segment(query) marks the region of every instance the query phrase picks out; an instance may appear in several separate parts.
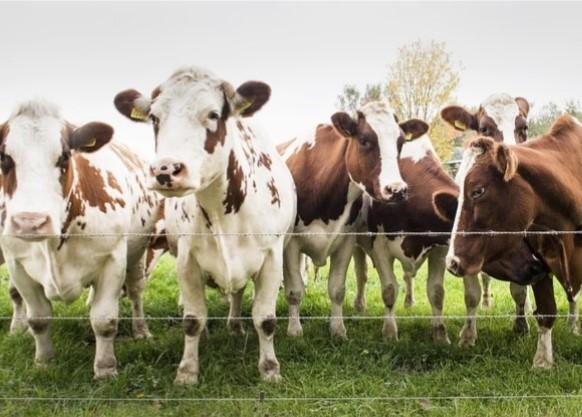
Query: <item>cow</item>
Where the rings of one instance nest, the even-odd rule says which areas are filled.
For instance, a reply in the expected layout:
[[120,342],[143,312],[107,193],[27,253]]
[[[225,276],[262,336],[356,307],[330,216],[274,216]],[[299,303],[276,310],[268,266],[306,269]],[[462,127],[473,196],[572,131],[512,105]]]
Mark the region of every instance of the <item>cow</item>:
[[[513,97],[507,93],[492,94],[481,103],[477,111],[472,112],[460,106],[453,105],[443,108],[441,112],[441,118],[457,130],[462,132],[472,131],[495,140],[509,144],[524,143],[527,139],[527,118],[530,110],[528,101],[522,97]],[[465,299],[467,317],[460,336],[460,344],[464,346],[473,346],[477,338],[476,320],[477,308],[482,295],[477,275],[464,277]],[[527,288],[514,283],[510,283],[510,292],[516,306],[516,314],[513,327],[514,331],[519,334],[527,334],[529,330],[529,325],[524,315],[528,305]],[[481,273],[483,288],[483,307],[489,307],[492,302],[492,295],[490,285],[491,279],[487,274]],[[463,169],[457,172],[456,181],[458,185],[462,182]]]
[[265,381],[276,382],[281,380],[280,367],[276,358],[273,344],[276,322],[276,299],[283,277],[283,249],[295,218],[296,198],[292,177],[268,138],[246,120],[254,114],[269,100],[271,90],[267,84],[257,81],[246,81],[235,90],[232,85],[206,70],[194,67],[186,67],[176,71],[147,98],[135,90],[127,90],[118,94],[114,100],[116,109],[133,121],[152,121],[157,153],[150,165],[149,188],[167,197],[179,198],[179,204],[174,207],[181,217],[168,220],[170,202],[166,203],[166,227],[170,230],[170,223],[179,222],[181,234],[177,238],[177,268],[184,309],[185,348],[175,381],[179,384],[197,384],[199,372],[198,350],[200,335],[205,327],[208,316],[204,293],[205,284],[211,280],[225,293],[240,301],[250,276],[254,279],[255,291],[252,315],[260,346],[259,371]]
[[36,346],[35,360],[41,364],[53,358],[54,351],[50,333],[52,311],[51,300],[75,301],[85,288],[92,287],[90,319],[96,340],[94,375],[97,379],[114,376],[116,372],[114,341],[117,330],[119,297],[125,284],[132,304],[134,337],[141,338],[150,336],[144,317],[142,295],[144,284],[144,253],[158,207],[158,197],[145,189],[145,170],[140,160],[125,147],[111,143],[113,128],[102,122],[93,122],[77,127],[65,120],[57,106],[44,100],[32,100],[18,105],[7,121],[0,128],[0,163],[4,204],[1,244],[11,280],[26,305],[27,323],[34,337]]
[[[535,312],[538,324],[538,346],[533,361],[533,367],[550,368],[553,363],[551,332],[557,311],[550,272],[556,276],[571,302],[577,297],[582,283],[582,247],[578,235],[558,233],[560,231],[573,232],[581,230],[582,220],[582,171],[579,164],[582,159],[582,124],[572,116],[564,115],[556,120],[547,134],[517,146],[510,146],[481,136],[473,140],[467,146],[464,179],[458,199],[452,195],[443,192],[435,196],[435,207],[455,222],[453,233],[458,232],[447,256],[447,268],[455,275],[472,275],[482,270],[495,277],[525,285],[532,285],[537,308]],[[515,233],[487,236],[481,233],[491,230]],[[536,235],[524,235],[524,231],[558,232],[554,234]]]
[[[398,260],[402,265],[408,289],[412,280],[418,270],[428,258],[428,270],[427,291],[433,314],[432,327],[432,338],[436,344],[450,344],[443,318],[445,258],[452,222],[439,216],[432,204],[433,193],[446,192],[452,195],[458,194],[458,188],[453,180],[442,167],[428,135],[424,134],[417,140],[405,143],[400,154],[399,165],[403,180],[408,184],[408,199],[397,204],[386,204],[365,198],[367,230],[375,235],[370,236],[362,235],[358,236],[358,244],[372,259],[381,281],[382,287],[381,296],[386,306],[383,333],[385,338],[397,341],[398,331],[393,309],[397,300],[399,286],[394,273],[394,261]],[[359,249],[354,252],[355,269],[357,281],[357,292],[355,307],[361,311],[365,305],[366,261],[364,253]],[[427,231],[438,232],[434,235],[406,235],[405,232],[422,233]],[[410,306],[411,300],[407,298],[406,302]],[[407,291],[407,296],[412,295],[412,291]]]
[[346,273],[357,237],[352,233],[365,230],[361,209],[364,194],[387,203],[403,201],[407,198],[407,186],[400,174],[397,161],[402,146],[406,140],[413,140],[425,133],[428,127],[423,121],[412,119],[398,124],[393,111],[386,102],[372,101],[361,107],[354,118],[345,112],[337,112],[331,116],[332,124],[319,124],[312,134],[295,138],[282,144],[278,148],[291,172],[297,189],[297,216],[294,229],[295,234],[285,249],[285,293],[289,308],[289,320],[287,332],[289,336],[301,336],[303,331],[300,320],[300,304],[304,295],[303,268],[303,254],[308,255],[316,266],[323,266],[330,257],[331,263],[328,284],[328,292],[331,302],[330,334],[334,337],[345,339],[347,335],[342,316],[342,306],[344,298]]

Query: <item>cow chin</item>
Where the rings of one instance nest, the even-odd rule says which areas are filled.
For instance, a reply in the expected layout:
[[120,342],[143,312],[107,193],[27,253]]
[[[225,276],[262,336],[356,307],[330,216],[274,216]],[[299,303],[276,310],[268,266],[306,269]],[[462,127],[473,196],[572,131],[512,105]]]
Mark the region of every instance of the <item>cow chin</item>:
[[152,187],[148,187],[149,189],[158,193],[167,198],[172,197],[184,197],[191,194],[193,194],[197,191],[193,188],[168,188],[156,186]]

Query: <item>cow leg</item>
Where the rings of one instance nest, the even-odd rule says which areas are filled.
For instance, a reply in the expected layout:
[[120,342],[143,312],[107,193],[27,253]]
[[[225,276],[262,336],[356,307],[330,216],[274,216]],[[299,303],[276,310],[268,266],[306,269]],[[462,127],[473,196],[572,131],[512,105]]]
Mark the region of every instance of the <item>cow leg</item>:
[[96,347],[94,365],[94,375],[95,379],[111,378],[117,374],[117,363],[114,351],[114,342],[117,332],[119,305],[122,289],[125,279],[127,262],[126,257],[127,244],[124,240],[113,252],[110,258],[105,264],[101,275],[93,284],[94,295],[91,303],[90,318],[96,341]]
[[372,254],[373,262],[377,270],[381,283],[382,297],[385,307],[384,321],[383,326],[382,333],[385,339],[390,340],[398,340],[398,330],[396,321],[394,317],[393,310],[397,299],[399,287],[393,270],[394,258],[390,256],[388,250],[384,247],[385,238],[377,238],[374,243]]
[[464,325],[459,335],[460,338],[459,343],[459,347],[471,347],[475,345],[477,338],[477,332],[476,321],[477,309],[480,301],[481,293],[481,288],[479,282],[478,275],[472,275],[463,277],[464,289],[464,298],[466,309],[466,317]]
[[300,320],[300,306],[304,293],[304,284],[301,273],[302,255],[296,242],[292,239],[288,243],[284,253],[284,286],[286,299],[288,304],[289,316],[287,332],[287,336],[296,337],[302,336],[303,332],[302,326]]
[[345,296],[345,284],[347,271],[353,252],[355,240],[350,239],[345,241],[336,252],[331,255],[330,270],[328,281],[328,292],[331,302],[330,327],[330,332],[332,337],[336,337],[340,339],[347,339],[347,334],[343,319],[343,303]]
[[353,252],[354,266],[356,278],[357,286],[357,290],[356,297],[354,303],[354,309],[358,312],[365,312],[367,303],[366,300],[366,295],[365,288],[367,281],[368,266],[367,264],[366,255],[364,251],[360,246],[356,246]]
[[529,333],[529,325],[525,316],[525,312],[527,301],[527,286],[523,286],[516,284],[512,282],[510,285],[510,291],[513,299],[514,299],[516,307],[516,316],[514,321],[513,330],[516,334],[524,335]]
[[193,385],[198,383],[199,367],[199,344],[201,335],[205,329],[208,315],[205,297],[205,288],[200,269],[197,263],[193,258],[188,247],[184,247],[183,250],[178,249],[177,266],[177,271],[184,309],[183,314],[183,325],[185,337],[184,349],[182,358],[178,368],[175,383],[181,385]]
[[446,253],[448,249],[447,247],[434,247],[430,252],[428,256],[428,271],[427,290],[428,296],[432,309],[432,336],[434,343],[447,345],[451,343],[448,336],[443,316],[443,309],[445,293],[443,282],[446,267],[445,262]]
[[492,278],[488,274],[481,272],[480,274],[483,292],[482,299],[482,308],[490,308],[493,304],[493,297],[491,289],[491,284]]
[[533,368],[551,368],[553,365],[553,353],[551,332],[557,310],[554,294],[553,284],[551,276],[547,276],[532,286],[537,307],[535,313],[538,324],[538,337],[537,350],[533,359]]
[[578,293],[573,301],[569,301],[569,310],[567,324],[568,322],[568,327],[573,334],[578,335],[580,334],[580,330],[578,318],[579,317],[578,306]]
[[11,279],[16,288],[26,303],[27,317],[27,321],[35,341],[35,362],[41,366],[54,358],[54,349],[50,334],[51,321],[52,315],[52,305],[45,295],[44,288],[38,283],[32,279],[20,264],[10,259],[7,263]]
[[13,310],[12,318],[10,326],[10,333],[13,334],[17,333],[22,332],[28,329],[27,319],[27,315],[26,306],[22,297],[10,279],[9,288],[9,294],[11,299]]
[[414,274],[410,271],[405,270],[403,276],[405,283],[405,297],[404,306],[408,308],[415,306],[414,283]]
[[130,266],[127,271],[126,283],[127,293],[132,306],[132,330],[134,338],[139,339],[149,338],[153,336],[150,333],[145,319],[145,315],[143,307],[143,293],[146,280],[144,263],[145,265],[145,260],[143,256],[138,263]]
[[274,346],[274,336],[276,324],[276,304],[277,296],[283,277],[283,271],[281,255],[283,251],[281,240],[281,249],[276,249],[268,254],[262,268],[255,281],[255,295],[252,312],[254,325],[258,335],[259,341],[260,356],[258,364],[259,371],[263,379],[268,382],[279,382],[282,378],[280,374],[280,367],[275,355]]
[[243,335],[246,333],[244,328],[244,324],[242,318],[242,303],[244,292],[246,287],[245,287],[230,296],[230,305],[229,314],[227,322],[227,325],[232,332],[236,334]]

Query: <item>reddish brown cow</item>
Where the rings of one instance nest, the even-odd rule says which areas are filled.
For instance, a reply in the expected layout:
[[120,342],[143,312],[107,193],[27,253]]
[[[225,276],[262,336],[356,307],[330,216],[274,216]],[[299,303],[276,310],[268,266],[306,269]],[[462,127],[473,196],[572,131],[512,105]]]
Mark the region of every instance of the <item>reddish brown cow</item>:
[[[498,278],[533,286],[537,308],[535,312],[539,326],[537,351],[533,363],[534,367],[551,367],[553,363],[551,340],[551,329],[556,309],[551,278],[545,271],[549,268],[562,285],[571,302],[579,292],[582,281],[582,242],[577,235],[567,234],[532,236],[524,238],[523,234],[489,236],[474,234],[490,230],[507,231],[542,230],[575,231],[580,230],[582,223],[582,125],[571,116],[562,116],[553,125],[547,135],[518,146],[510,146],[482,137],[472,140],[468,148],[471,155],[460,198],[460,215],[456,230],[473,233],[457,235],[450,255],[447,260],[447,268],[456,275],[473,274],[483,270]],[[441,193],[435,197],[435,206],[443,213],[449,213],[458,202],[453,194]]]

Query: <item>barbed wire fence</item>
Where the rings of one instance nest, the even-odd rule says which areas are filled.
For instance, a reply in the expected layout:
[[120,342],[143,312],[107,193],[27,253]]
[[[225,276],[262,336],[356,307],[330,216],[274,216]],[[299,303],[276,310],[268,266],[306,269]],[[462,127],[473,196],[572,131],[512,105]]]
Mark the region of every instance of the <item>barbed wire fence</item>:
[[[161,396],[125,397],[101,397],[97,396],[81,397],[59,396],[23,396],[3,395],[0,391],[0,402],[35,402],[90,403],[102,402],[115,403],[216,403],[227,402],[238,403],[261,402],[269,403],[280,402],[327,402],[331,403],[350,402],[385,402],[408,401],[422,402],[427,401],[487,401],[504,402],[509,401],[582,400],[582,393],[544,394],[525,394],[441,395],[380,396],[296,397],[267,396],[265,392],[259,391],[255,397],[165,397]],[[189,232],[168,234],[140,233],[100,233],[33,235],[29,236],[20,234],[2,234],[3,238],[41,237],[50,239],[75,238],[91,239],[123,237],[205,237],[256,237],[289,235],[293,237],[336,236],[376,237],[381,236],[391,237],[418,236],[438,237],[451,236],[451,232],[433,231],[409,231],[379,232],[362,231],[342,232],[289,232],[255,233],[249,232],[237,233]],[[452,234],[459,236],[517,236],[521,237],[534,236],[557,236],[582,235],[582,230],[523,230],[507,231],[484,230],[480,231],[457,231]],[[506,320],[518,317],[529,317],[529,315],[503,314],[449,315],[436,316],[428,314],[398,315],[394,314],[394,320],[432,320],[436,319],[449,320]],[[146,320],[151,321],[181,321],[183,316],[146,316],[144,317],[118,317],[119,321]],[[37,318],[54,321],[71,321],[90,320],[90,316],[52,316]],[[384,316],[358,315],[347,315],[340,318],[357,321],[384,320]],[[252,321],[252,317],[208,316],[207,321],[225,321],[229,319]],[[324,316],[302,316],[301,321],[325,321],[339,317],[326,315]],[[569,318],[571,314],[558,314],[551,315],[536,315],[540,317]],[[12,316],[0,316],[0,321],[12,320]],[[278,316],[278,320],[290,320],[289,316]]]

